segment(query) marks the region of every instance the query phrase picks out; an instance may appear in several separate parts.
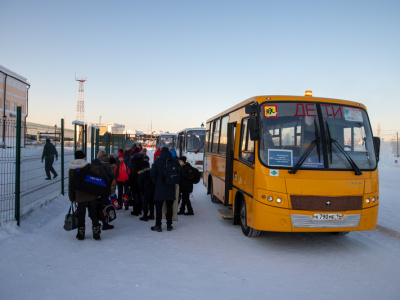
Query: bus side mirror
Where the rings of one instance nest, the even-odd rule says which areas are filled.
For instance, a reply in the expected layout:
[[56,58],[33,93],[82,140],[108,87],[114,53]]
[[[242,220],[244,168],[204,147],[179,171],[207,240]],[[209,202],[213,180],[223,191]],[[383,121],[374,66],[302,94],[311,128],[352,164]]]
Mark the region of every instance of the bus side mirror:
[[254,114],[258,113],[259,107],[257,102],[253,102],[248,104],[245,106],[245,113],[248,114],[254,115]]
[[378,163],[379,161],[380,151],[380,147],[381,141],[379,137],[373,137],[373,141],[375,153],[377,161]]
[[259,120],[260,119],[256,116],[252,115],[249,118],[248,124],[250,136],[250,140],[254,141],[256,140],[260,140]]

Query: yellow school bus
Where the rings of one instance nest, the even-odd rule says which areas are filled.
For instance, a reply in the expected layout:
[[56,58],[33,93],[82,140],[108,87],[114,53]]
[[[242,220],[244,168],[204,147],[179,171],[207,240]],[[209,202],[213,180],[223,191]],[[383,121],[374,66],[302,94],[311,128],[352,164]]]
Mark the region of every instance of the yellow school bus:
[[346,233],[350,231],[371,230],[376,228],[379,204],[379,188],[378,167],[380,139],[373,136],[366,108],[363,104],[345,100],[313,97],[311,92],[307,91],[305,96],[257,96],[246,100],[208,120],[207,119],[203,180],[212,202],[222,202],[225,206],[218,211],[224,218],[233,219],[233,224],[240,225],[245,236],[258,236],[261,231],[292,232],[325,232]]

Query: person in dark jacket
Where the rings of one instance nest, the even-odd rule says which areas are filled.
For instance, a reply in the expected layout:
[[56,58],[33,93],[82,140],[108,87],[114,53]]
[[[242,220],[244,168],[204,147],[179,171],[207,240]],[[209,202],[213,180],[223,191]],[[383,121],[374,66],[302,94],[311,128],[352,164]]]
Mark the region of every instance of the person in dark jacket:
[[[179,158],[179,161],[182,167],[181,172],[181,176],[179,184],[180,192],[182,195],[182,202],[179,210],[178,215],[184,214],[185,215],[194,215],[194,214],[190,199],[190,195],[193,191],[193,178],[194,174],[192,170],[192,165],[191,167],[190,163],[186,162],[187,158],[183,156]],[[187,212],[185,214],[185,207],[187,208]]]
[[124,157],[125,162],[129,163],[130,158],[130,154],[131,150],[130,146],[128,144],[125,146]]
[[98,176],[100,175],[96,168],[86,161],[86,156],[83,151],[79,150],[75,152],[75,159],[69,163],[69,183],[68,188],[70,201],[78,204],[77,213],[78,211],[78,232],[76,236],[77,240],[83,240],[85,237],[85,222],[86,208],[88,209],[89,215],[92,221],[92,225],[93,237],[96,240],[100,240],[100,235],[101,231],[97,211],[97,196],[85,192],[72,189],[72,178],[74,175],[76,169],[88,170],[90,175]]
[[[112,182],[116,179],[114,174],[110,166],[108,157],[107,156],[105,151],[104,150],[100,150],[95,160],[93,160],[92,165],[101,169],[103,174],[107,177],[111,185]],[[98,199],[98,212],[99,220],[103,222],[102,230],[114,229],[114,225],[111,225],[107,222],[103,212],[104,207],[108,205],[109,200],[108,199],[109,195],[105,195],[99,198]],[[110,191],[111,193],[111,188]]]
[[[142,195],[141,195],[138,183],[139,174],[137,173],[142,169],[143,155],[139,150],[138,152],[134,152],[136,153],[131,156],[130,162],[131,170],[129,178],[130,182],[130,188],[133,194],[133,209],[131,213],[131,215],[139,216],[141,214],[142,208]],[[137,151],[140,148],[136,146],[135,150],[137,147]]]
[[151,227],[151,230],[159,232],[163,231],[161,227],[162,213],[162,209],[164,201],[166,202],[167,212],[166,210],[167,230],[170,231],[173,229],[172,225],[173,203],[175,199],[175,185],[168,185],[164,182],[162,177],[164,165],[167,159],[171,159],[173,157],[167,147],[163,147],[161,150],[161,154],[159,158],[155,161],[151,169],[150,175],[154,185],[155,185],[155,193],[154,197],[156,208],[156,221],[155,226]]
[[45,171],[47,176],[44,180],[51,180],[50,172],[53,173],[53,179],[57,177],[58,175],[53,166],[54,160],[54,156],[58,161],[58,153],[55,147],[50,141],[47,137],[45,146],[44,147],[41,160],[43,164],[43,160],[45,159]]
[[150,165],[148,161],[142,160],[142,169],[138,172],[139,176],[138,182],[139,188],[143,196],[143,216],[139,219],[143,221],[154,220],[154,196],[155,188],[150,175],[151,170]]

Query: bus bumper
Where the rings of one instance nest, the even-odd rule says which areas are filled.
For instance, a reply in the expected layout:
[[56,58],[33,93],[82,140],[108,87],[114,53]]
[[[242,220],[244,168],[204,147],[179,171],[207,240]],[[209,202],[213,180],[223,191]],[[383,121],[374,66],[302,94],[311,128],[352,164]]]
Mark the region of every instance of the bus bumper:
[[[376,228],[376,226],[378,215],[379,205],[376,206],[355,211],[348,211],[342,212],[343,219],[335,221],[320,220],[316,221],[313,217],[314,213],[325,213],[318,211],[307,211],[284,209],[266,205],[257,201],[253,201],[253,208],[248,215],[248,225],[253,228],[258,230],[265,231],[290,232],[330,232],[351,231],[372,230]],[[326,213],[336,213],[331,211]]]

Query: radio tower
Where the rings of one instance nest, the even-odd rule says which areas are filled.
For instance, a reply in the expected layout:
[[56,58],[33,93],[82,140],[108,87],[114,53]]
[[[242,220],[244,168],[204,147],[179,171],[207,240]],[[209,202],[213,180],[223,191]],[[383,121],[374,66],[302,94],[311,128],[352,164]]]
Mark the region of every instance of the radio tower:
[[78,98],[76,112],[76,120],[79,121],[84,122],[84,82],[88,79],[84,78],[77,79],[75,75],[75,80],[80,82],[79,83]]

